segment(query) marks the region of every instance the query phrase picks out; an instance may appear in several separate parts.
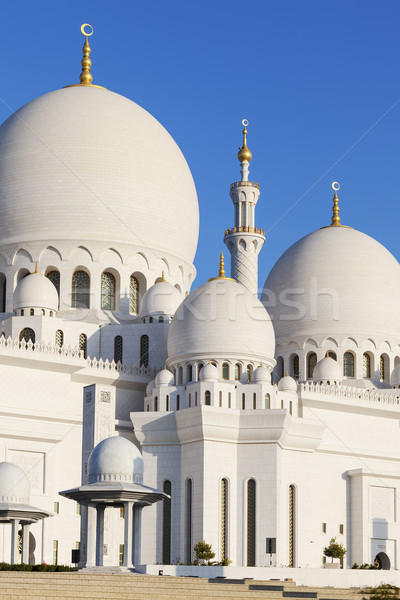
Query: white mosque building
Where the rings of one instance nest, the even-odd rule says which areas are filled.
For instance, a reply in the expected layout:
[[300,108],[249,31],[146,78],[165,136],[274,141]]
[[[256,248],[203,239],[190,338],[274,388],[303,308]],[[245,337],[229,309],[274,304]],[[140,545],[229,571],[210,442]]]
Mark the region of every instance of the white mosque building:
[[[258,297],[258,256],[266,237],[256,225],[255,208],[261,191],[249,178],[250,153],[245,122],[243,145],[239,152],[240,178],[230,186],[234,225],[225,231],[224,241],[231,255],[231,278],[225,275],[223,257],[209,281],[196,289],[194,259],[199,231],[198,202],[190,169],[174,140],[152,116],[130,100],[92,83],[89,42],[86,36],[80,83],[38,97],[11,116],[0,126],[0,417],[0,560],[71,564],[71,550],[80,549],[80,566],[192,562],[194,545],[200,539],[212,544],[218,561],[230,560],[235,566],[323,567],[323,550],[333,536],[348,549],[343,566],[376,561],[384,568],[399,568],[400,408],[400,264],[378,241],[340,222],[336,184],[332,223],[302,238],[284,253],[267,277],[261,301]],[[19,528],[22,533],[21,554],[17,554]]]

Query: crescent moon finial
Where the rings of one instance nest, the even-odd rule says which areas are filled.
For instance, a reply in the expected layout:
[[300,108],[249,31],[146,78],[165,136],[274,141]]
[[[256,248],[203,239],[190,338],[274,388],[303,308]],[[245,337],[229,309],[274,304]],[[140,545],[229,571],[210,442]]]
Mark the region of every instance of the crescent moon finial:
[[245,127],[247,127],[249,123],[247,119],[243,119],[242,121],[242,125]]
[[[88,37],[92,35],[93,33],[93,28],[90,24],[86,23],[85,23],[81,25],[81,33],[86,37]],[[85,28],[86,28],[89,27],[90,29],[90,31],[86,31]]]
[[337,182],[333,182],[331,186],[334,191],[339,191],[340,187],[340,184]]

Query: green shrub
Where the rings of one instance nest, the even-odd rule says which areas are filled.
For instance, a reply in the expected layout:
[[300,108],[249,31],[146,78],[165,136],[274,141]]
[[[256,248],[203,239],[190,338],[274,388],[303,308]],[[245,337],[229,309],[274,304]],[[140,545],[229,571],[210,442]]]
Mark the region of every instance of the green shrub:
[[369,594],[371,599],[372,600],[395,600],[400,599],[400,588],[396,586],[389,584],[381,584],[381,585],[364,589],[360,591],[364,594]]

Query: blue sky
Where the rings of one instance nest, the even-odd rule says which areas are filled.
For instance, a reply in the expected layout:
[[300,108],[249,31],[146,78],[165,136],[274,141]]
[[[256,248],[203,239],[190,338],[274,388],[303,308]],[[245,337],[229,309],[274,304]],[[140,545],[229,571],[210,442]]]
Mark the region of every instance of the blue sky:
[[249,119],[248,144],[253,153],[250,178],[260,183],[261,194],[256,215],[256,224],[267,231],[267,240],[259,258],[259,284],[263,283],[274,262],[297,239],[330,222],[332,201],[331,181],[340,181],[341,221],[374,237],[400,259],[399,225],[400,55],[400,2],[396,0],[275,1],[250,0],[246,3],[233,0],[156,0],[116,2],[24,1],[2,6],[0,120],[38,95],[77,81],[80,70],[82,40],[80,24],[89,21],[96,31],[91,39],[94,81],[134,100],[155,116],[171,133],[187,159],[196,184],[200,206],[201,228],[196,260],[197,286],[215,274],[225,228],[233,225],[233,212],[228,185],[239,177],[237,150],[241,140],[241,119]]

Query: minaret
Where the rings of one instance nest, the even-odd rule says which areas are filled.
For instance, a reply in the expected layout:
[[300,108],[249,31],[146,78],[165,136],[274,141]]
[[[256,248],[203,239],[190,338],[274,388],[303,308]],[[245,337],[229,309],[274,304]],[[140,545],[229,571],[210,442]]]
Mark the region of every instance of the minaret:
[[265,241],[264,231],[255,227],[255,209],[260,193],[258,184],[248,180],[249,172],[249,164],[253,155],[247,146],[247,128],[248,122],[245,118],[242,122],[244,126],[243,133],[243,145],[238,154],[238,158],[241,165],[241,180],[230,184],[230,196],[234,205],[234,227],[225,231],[224,241],[231,254],[231,277],[247,287],[253,293],[258,293],[258,255]]

